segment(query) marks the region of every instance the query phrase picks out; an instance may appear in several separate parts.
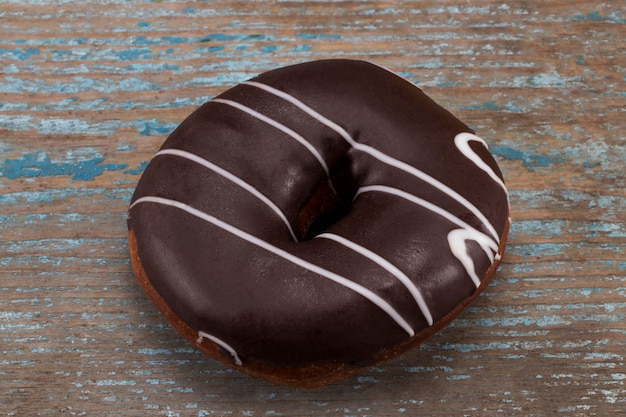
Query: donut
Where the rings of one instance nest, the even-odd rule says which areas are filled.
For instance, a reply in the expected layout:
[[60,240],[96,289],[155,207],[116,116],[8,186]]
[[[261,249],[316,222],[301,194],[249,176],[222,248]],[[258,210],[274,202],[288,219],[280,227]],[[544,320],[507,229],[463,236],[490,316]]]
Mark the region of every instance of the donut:
[[281,384],[314,388],[342,379],[415,347],[457,316],[488,284],[500,263],[510,222],[508,194],[501,173],[484,140],[407,79],[371,62],[331,58],[272,70],[232,87],[198,108],[174,130],[144,170],[130,203],[127,219],[131,262],[140,286],[175,329],[201,351],[235,369]]

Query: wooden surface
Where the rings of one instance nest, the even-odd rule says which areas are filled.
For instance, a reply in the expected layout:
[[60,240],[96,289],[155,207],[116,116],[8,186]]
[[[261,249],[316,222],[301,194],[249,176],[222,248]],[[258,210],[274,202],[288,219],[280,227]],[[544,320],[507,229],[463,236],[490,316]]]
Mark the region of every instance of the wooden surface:
[[[401,1],[153,2],[33,0],[0,2],[0,415],[61,415],[264,416],[269,415],[406,416],[597,416],[624,415],[626,408],[626,141],[624,131],[626,116],[626,7],[624,1]],[[164,321],[137,286],[128,260],[125,217],[129,198],[146,163],[171,130],[197,106],[237,82],[277,66],[326,57],[365,58],[398,71],[477,130],[500,163],[510,189],[513,224],[505,259],[492,285],[459,319],[418,349],[346,381],[316,390],[287,389],[229,370],[192,349]]]

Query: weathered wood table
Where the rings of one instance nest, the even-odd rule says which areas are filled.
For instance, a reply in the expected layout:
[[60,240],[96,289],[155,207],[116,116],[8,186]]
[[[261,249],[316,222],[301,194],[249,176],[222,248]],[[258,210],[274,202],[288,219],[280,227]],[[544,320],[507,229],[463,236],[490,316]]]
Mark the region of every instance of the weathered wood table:
[[[281,1],[135,2],[118,0],[69,2],[57,0],[2,1],[0,12],[0,415],[17,416],[97,415],[232,416],[292,415],[385,416],[396,415],[469,416],[608,416],[626,413],[626,87],[626,4],[622,1],[447,1]],[[510,189],[513,224],[505,259],[491,286],[458,320],[418,349],[343,382],[310,391],[281,387],[227,369],[194,350],[170,328],[137,286],[128,260],[125,217],[128,201],[147,162],[171,130],[197,106],[237,82],[277,66],[327,57],[364,58],[398,71],[478,131],[500,163]]]

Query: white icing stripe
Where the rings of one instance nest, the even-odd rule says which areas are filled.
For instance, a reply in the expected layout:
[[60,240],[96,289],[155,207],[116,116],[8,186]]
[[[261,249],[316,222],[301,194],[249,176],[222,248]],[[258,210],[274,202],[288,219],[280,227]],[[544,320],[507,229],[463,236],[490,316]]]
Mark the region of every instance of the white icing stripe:
[[330,174],[329,169],[325,161],[319,153],[309,142],[296,132],[284,125],[250,108],[234,101],[230,100],[216,98],[211,101],[231,106],[240,110],[268,124],[285,133],[294,139],[307,149],[318,161],[328,177]]
[[164,155],[173,155],[187,159],[197,163],[209,169],[231,181],[255,196],[275,212],[286,225],[293,240],[297,242],[298,240],[288,220],[279,207],[263,194],[251,185],[228,171],[192,153],[186,151],[175,149],[165,149],[158,152],[155,156]]
[[490,237],[471,226],[451,213],[427,201],[408,193],[398,189],[381,185],[372,185],[359,188],[356,193],[355,198],[360,194],[367,192],[382,192],[394,195],[421,206],[445,218],[461,228],[451,231],[447,237],[451,252],[461,263],[470,277],[478,288],[480,281],[475,271],[473,261],[467,252],[466,241],[471,240],[477,242],[488,257],[491,263],[494,261],[494,257],[498,250],[498,243]]
[[359,144],[340,126],[331,120],[325,117],[310,107],[288,93],[265,84],[253,81],[246,81],[241,84],[252,86],[258,88],[283,99],[291,103],[305,112],[320,122],[333,130],[354,147]]
[[175,207],[212,224],[246,241],[264,249],[293,263],[303,268],[320,275],[345,287],[357,293],[366,298],[376,305],[386,313],[412,337],[415,333],[411,326],[404,319],[394,308],[379,296],[366,288],[348,279],[302,259],[246,232],[192,207],[177,201],[165,198],[153,196],[146,196],[138,199],[131,205],[129,209],[141,203],[155,203]]
[[236,365],[241,366],[242,362],[237,353],[232,347],[225,342],[218,338],[202,331],[198,331],[198,335],[197,344],[201,344],[203,338],[209,339],[223,348],[230,353],[233,358]]
[[482,236],[475,239],[478,242],[484,242],[494,251],[498,251],[498,244],[492,239],[451,213],[434,204],[399,189],[382,185],[371,185],[359,188],[355,194],[355,198],[360,194],[368,192],[382,192],[395,195],[425,208],[445,218],[451,222],[464,229],[471,230],[474,234]]
[[323,233],[314,237],[332,240],[360,254],[374,262],[389,272],[399,280],[409,291],[417,303],[429,326],[433,326],[433,320],[432,315],[420,291],[413,283],[408,276],[387,260],[374,252],[360,245],[341,236],[331,233]]
[[[480,278],[476,275],[474,264],[472,259],[467,252],[467,247],[465,242],[468,240],[475,240],[475,236],[467,229],[457,229],[450,231],[447,237],[452,254],[459,260],[464,267],[467,273],[471,278],[477,288],[480,286]],[[493,262],[493,256],[490,261]]]
[[[370,150],[365,151],[381,161],[405,171],[426,182],[448,195],[468,209],[482,222],[492,235],[499,244],[499,238],[498,234],[493,226],[485,216],[471,203],[469,201],[446,185],[435,179],[429,175],[403,162],[388,156],[377,150],[367,146]],[[362,145],[361,146],[366,147],[366,145]]]
[[469,141],[476,141],[482,144],[488,150],[488,144],[481,138],[471,133],[464,132],[456,135],[454,141],[456,146],[466,158],[473,162],[476,166],[488,174],[493,181],[500,185],[506,195],[507,206],[510,212],[510,205],[509,194],[506,186],[500,177],[494,172],[492,168],[488,165],[473,151],[469,145]]
[[446,185],[420,170],[406,163],[392,157],[370,146],[356,142],[341,126],[330,120],[296,98],[280,90],[265,84],[253,81],[247,81],[242,84],[259,88],[277,96],[293,104],[328,127],[332,129],[348,142],[354,148],[368,154],[386,164],[406,172],[428,183],[446,194],[470,210],[485,226],[499,244],[499,236],[494,227],[479,209],[458,193]]
[[489,149],[487,143],[482,138],[470,133],[464,132],[456,135],[454,141],[456,146],[463,154],[466,157],[474,163],[479,168],[484,171],[498,184],[499,184],[508,195],[507,189],[504,183],[497,175],[489,165],[488,165],[473,151],[469,145],[469,141],[476,141],[482,144],[485,148]]

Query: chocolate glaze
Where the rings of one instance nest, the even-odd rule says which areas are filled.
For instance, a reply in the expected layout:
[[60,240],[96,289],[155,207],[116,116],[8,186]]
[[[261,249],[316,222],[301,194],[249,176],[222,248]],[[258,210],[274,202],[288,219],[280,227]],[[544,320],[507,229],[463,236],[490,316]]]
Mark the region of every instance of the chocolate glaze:
[[[369,299],[351,289],[303,267],[177,207],[145,199],[155,197],[181,202],[298,258],[361,285],[393,307],[416,334],[431,325],[404,284],[371,259],[334,240],[313,237],[325,231],[348,239],[389,261],[410,278],[420,292],[435,324],[478,289],[460,259],[452,253],[449,234],[460,227],[432,210],[380,190],[355,193],[366,186],[391,186],[443,209],[485,235],[492,236],[485,224],[470,210],[447,193],[367,151],[352,146],[344,137],[288,99],[258,87],[254,81],[281,91],[336,123],[356,142],[425,172],[471,202],[488,220],[500,238],[505,231],[508,209],[506,190],[458,149],[454,141],[459,133],[473,131],[407,81],[382,68],[363,61],[329,60],[306,63],[270,71],[227,91],[192,113],[170,136],[160,149],[185,151],[212,163],[254,187],[281,210],[299,242],[295,242],[285,222],[263,201],[225,177],[192,160],[171,154],[159,154],[150,162],[138,184],[128,216],[128,226],[136,234],[139,259],[152,285],[175,313],[193,329],[214,336],[233,349],[245,367],[246,359],[285,365],[332,361],[363,363],[377,351],[397,345],[410,337],[405,328]],[[466,240],[464,247],[480,280],[493,261],[475,240]],[[501,172],[484,146],[472,139],[469,147],[501,179]],[[327,167],[293,137],[291,131],[304,139],[317,151]],[[256,113],[246,112],[234,102]]]

